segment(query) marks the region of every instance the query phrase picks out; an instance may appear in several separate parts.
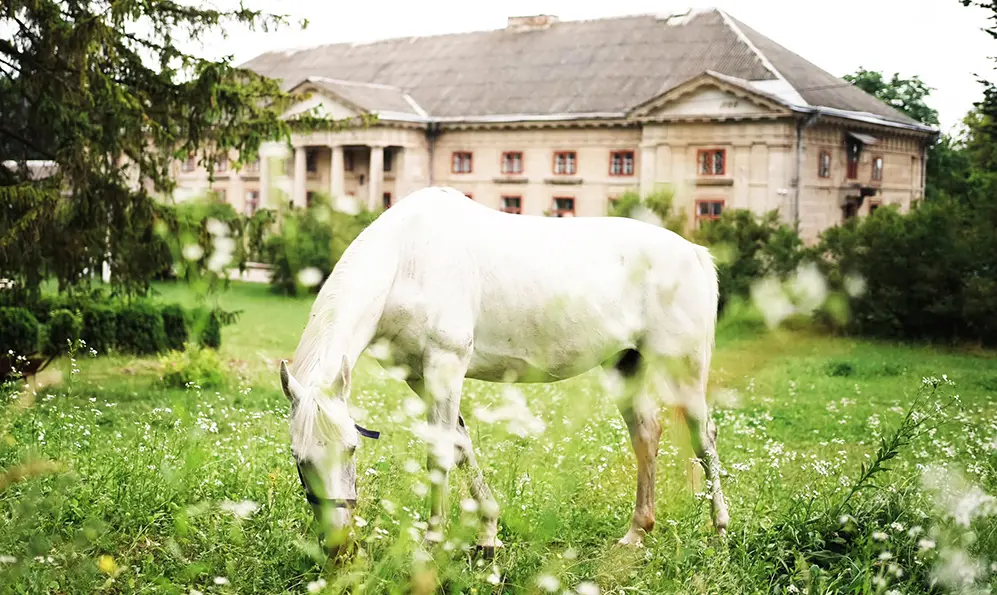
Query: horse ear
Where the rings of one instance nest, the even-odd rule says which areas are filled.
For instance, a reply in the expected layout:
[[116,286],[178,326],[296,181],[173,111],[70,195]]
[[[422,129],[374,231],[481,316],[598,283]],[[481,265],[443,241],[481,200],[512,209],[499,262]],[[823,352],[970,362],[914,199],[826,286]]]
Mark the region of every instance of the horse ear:
[[286,360],[282,360],[280,366],[280,376],[282,389],[287,399],[293,403],[300,399],[302,388],[290,373],[288,369]]

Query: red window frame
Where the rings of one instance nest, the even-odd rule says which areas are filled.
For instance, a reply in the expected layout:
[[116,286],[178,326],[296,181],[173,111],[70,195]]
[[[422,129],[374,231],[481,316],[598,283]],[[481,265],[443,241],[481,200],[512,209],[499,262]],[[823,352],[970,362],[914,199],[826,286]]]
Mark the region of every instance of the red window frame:
[[[502,212],[514,214],[522,214],[522,196],[518,195],[503,195],[501,198],[501,205],[500,209]],[[506,201],[510,199],[518,202],[515,206],[506,205]]]
[[[872,181],[882,182],[885,166],[885,158],[881,155],[874,155],[871,160],[871,168],[870,177]],[[879,161],[877,169],[877,161]]]
[[[573,217],[575,216],[576,202],[575,197],[560,196],[558,197],[554,197],[552,201],[552,213],[554,217],[564,217],[565,214],[569,214]],[[558,200],[567,200],[571,201],[570,208],[565,208],[563,209],[558,207]]]
[[[451,157],[451,173],[458,174],[469,174],[473,172],[473,153],[468,151],[453,151]],[[460,162],[458,167],[458,158]]]
[[[831,168],[832,160],[831,153],[826,150],[822,150],[819,152],[818,163],[818,174],[819,178],[831,178]],[[825,157],[826,159],[826,169],[825,166]]]
[[[696,165],[697,175],[701,177],[716,177],[726,175],[727,163],[727,154],[726,149],[720,148],[712,148],[708,149],[701,149],[697,150]],[[721,166],[720,171],[717,171],[716,164],[716,156],[721,155]],[[708,172],[704,172],[704,165],[707,165]],[[707,161],[703,161],[705,156]]]
[[[508,151],[502,153],[500,165],[500,170],[502,174],[507,175],[522,174],[524,170],[524,166],[523,153],[520,151]],[[518,156],[518,162],[517,161],[516,156]],[[518,168],[515,166],[518,163]],[[507,167],[508,165],[512,167]]]
[[635,151],[631,150],[622,150],[620,151],[613,151],[610,153],[609,172],[609,176],[633,176],[635,173]]
[[849,143],[847,146],[847,179],[858,179],[858,174],[859,158],[861,149],[857,143]]
[[[553,154],[552,167],[552,171],[554,175],[577,175],[578,164],[577,151],[555,151]],[[564,171],[558,171],[558,159],[562,156],[564,156]]]
[[[695,220],[698,225],[705,221],[710,221],[719,219],[726,207],[726,200],[719,198],[704,198],[695,200]],[[720,204],[720,213],[711,212],[703,214],[701,205],[706,205],[707,204],[713,205]]]

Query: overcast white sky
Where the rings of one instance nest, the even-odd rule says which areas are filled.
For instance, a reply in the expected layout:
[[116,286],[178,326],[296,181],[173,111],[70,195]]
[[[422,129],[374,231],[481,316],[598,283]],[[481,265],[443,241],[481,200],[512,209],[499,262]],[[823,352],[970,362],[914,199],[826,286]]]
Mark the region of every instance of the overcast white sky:
[[426,0],[415,2],[383,0],[352,2],[325,2],[318,0],[247,0],[247,5],[311,21],[304,32],[296,26],[269,33],[230,31],[230,38],[210,45],[210,54],[230,54],[240,63],[264,51],[349,41],[368,41],[401,36],[424,35],[503,28],[509,15],[551,14],[569,20],[647,13],[668,13],[688,7],[718,7],[798,54],[839,77],[860,67],[908,76],[917,74],[934,89],[929,103],[941,112],[942,127],[946,130],[958,123],[982,93],[974,74],[997,80],[989,56],[997,55],[997,42],[979,29],[986,24],[984,12],[962,6],[958,0],[839,0],[815,2],[811,0],[620,0],[587,3],[576,0],[509,0],[479,3],[466,0]]

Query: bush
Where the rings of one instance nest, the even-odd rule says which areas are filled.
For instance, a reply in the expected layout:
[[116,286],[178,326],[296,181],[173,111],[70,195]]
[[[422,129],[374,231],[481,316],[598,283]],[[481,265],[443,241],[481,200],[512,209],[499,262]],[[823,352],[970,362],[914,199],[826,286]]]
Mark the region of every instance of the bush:
[[661,188],[643,197],[637,191],[627,191],[620,195],[612,204],[609,210],[609,216],[632,218],[643,218],[641,210],[645,210],[657,218],[660,225],[677,233],[682,234],[685,228],[686,218],[684,211],[674,209],[674,194],[670,189]]
[[747,210],[728,210],[717,220],[708,222],[695,233],[695,240],[710,247],[716,258],[720,287],[720,311],[724,309],[733,297],[749,299],[752,283],[770,276],[783,281],[794,272],[807,254],[802,241],[794,228],[781,222],[777,210],[759,216]]
[[212,349],[192,348],[184,352],[172,351],[160,358],[160,363],[164,368],[161,378],[162,383],[168,388],[186,388],[190,386],[195,386],[203,389],[216,388],[225,385],[225,375],[217,352]]
[[117,321],[117,342],[120,349],[125,352],[139,355],[154,354],[164,351],[166,344],[166,336],[162,316],[159,309],[151,304],[143,302],[137,302],[123,306],[118,312]]
[[[288,210],[283,213],[280,232],[270,236],[265,243],[266,261],[273,266],[271,287],[274,292],[286,295],[295,295],[303,291],[317,292],[323,282],[331,273],[335,264],[350,244],[374,218],[374,213],[363,211],[353,216],[331,209],[324,197],[318,196],[309,208]],[[298,274],[305,269],[313,269],[319,273],[303,283]]]
[[45,355],[54,356],[67,353],[70,349],[81,338],[82,322],[79,316],[69,309],[59,309],[52,312],[47,327],[47,335],[44,350]]
[[102,354],[106,353],[116,346],[116,338],[117,318],[115,309],[106,305],[93,304],[84,308],[82,312],[82,329],[81,338],[86,342],[87,346]]
[[[40,325],[37,319],[28,309],[19,307],[2,307],[0,311],[0,356],[7,357],[11,351],[16,356],[28,356],[36,354],[39,350]],[[6,369],[1,372],[6,373]]]
[[179,351],[183,351],[189,336],[185,312],[178,304],[171,304],[164,307],[161,312],[165,333],[167,349]]
[[202,333],[201,333],[199,342],[202,347],[206,347],[216,349],[220,348],[222,340],[221,335],[221,325],[218,314],[213,309],[208,315]]
[[987,210],[971,209],[955,201],[939,200],[923,204],[905,215],[893,208],[881,208],[872,216],[827,230],[822,236],[819,248],[823,268],[833,285],[845,289],[850,295],[849,329],[864,334],[889,338],[954,340],[967,339],[997,343],[997,261],[993,253],[997,248],[993,217],[988,217]]

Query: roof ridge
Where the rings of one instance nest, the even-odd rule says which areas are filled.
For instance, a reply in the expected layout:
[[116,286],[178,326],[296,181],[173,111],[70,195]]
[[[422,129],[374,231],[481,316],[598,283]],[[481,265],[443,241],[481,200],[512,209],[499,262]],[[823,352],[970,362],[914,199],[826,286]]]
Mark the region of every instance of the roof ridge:
[[371,83],[359,81],[355,81],[346,79],[339,79],[317,75],[307,77],[309,81],[318,81],[335,84],[339,84],[349,86],[354,86],[394,90],[404,93],[404,90],[399,87],[392,85],[380,83]]
[[747,36],[738,25],[736,21],[725,11],[718,8],[716,10],[727,27],[731,29],[742,43],[743,43],[757,56],[763,67],[773,74],[777,80],[784,84],[793,91],[794,97],[800,99],[798,104],[804,106],[809,105],[798,91],[782,74],[765,55]]

